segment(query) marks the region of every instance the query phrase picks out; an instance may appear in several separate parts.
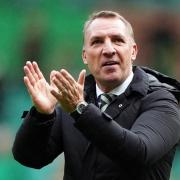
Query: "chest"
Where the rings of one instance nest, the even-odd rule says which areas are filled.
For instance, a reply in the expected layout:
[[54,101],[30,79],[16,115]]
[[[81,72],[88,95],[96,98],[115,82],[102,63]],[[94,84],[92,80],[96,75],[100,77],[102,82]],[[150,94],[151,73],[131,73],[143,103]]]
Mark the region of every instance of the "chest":
[[137,96],[125,97],[127,96],[123,95],[121,96],[120,96],[112,102],[110,104],[106,110],[105,113],[109,114],[107,115],[109,116],[120,125],[125,128],[129,130],[137,118],[140,112],[141,100],[141,98]]

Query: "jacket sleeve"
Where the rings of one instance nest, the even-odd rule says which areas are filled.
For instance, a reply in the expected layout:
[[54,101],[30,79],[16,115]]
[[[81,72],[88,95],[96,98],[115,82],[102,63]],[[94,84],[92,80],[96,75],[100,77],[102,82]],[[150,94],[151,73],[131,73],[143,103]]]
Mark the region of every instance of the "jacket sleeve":
[[[19,162],[24,165],[30,167],[39,169],[40,168],[48,164],[54,160],[57,156],[59,154],[63,151],[60,149],[61,145],[60,129],[56,114],[60,112],[57,111],[50,115],[44,115],[37,112],[33,106],[29,112],[25,113],[25,117],[22,124],[19,129],[16,135],[12,150],[14,158]],[[55,136],[55,134],[59,134],[59,137]],[[56,133],[58,129],[59,133]]]
[[107,117],[102,114],[98,108],[92,104],[88,105],[85,111],[76,121],[76,126],[99,150],[105,154],[110,158],[117,163],[123,160],[127,161],[131,161],[134,163],[144,165],[150,165],[156,162],[172,149],[176,144],[179,140],[180,136],[180,113],[177,102],[173,95],[168,92],[162,92],[158,94],[155,93],[145,98],[142,103],[142,108],[139,115],[130,130],[128,130],[122,127],[112,119]]

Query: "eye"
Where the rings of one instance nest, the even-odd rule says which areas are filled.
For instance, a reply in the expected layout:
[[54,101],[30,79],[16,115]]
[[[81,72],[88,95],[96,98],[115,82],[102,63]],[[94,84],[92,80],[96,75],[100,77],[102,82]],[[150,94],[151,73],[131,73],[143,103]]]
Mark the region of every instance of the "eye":
[[92,45],[97,45],[103,43],[103,40],[99,39],[96,39],[92,41],[91,44]]
[[114,37],[112,40],[114,43],[119,44],[125,43],[124,39],[120,37]]

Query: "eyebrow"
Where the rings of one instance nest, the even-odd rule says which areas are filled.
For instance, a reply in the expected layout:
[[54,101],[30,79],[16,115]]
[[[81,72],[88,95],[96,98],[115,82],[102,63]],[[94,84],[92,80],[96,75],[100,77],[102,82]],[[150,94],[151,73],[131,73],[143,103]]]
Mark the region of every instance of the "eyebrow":
[[[110,35],[110,37],[115,38],[121,38],[125,39],[125,36],[119,33],[120,34],[114,34]],[[92,42],[94,40],[100,39],[103,38],[103,35],[94,35],[96,36],[92,36],[90,40]]]
[[114,34],[116,35],[112,35],[111,37],[116,38],[121,38],[125,39],[125,36],[121,34]]
[[100,39],[104,36],[94,36],[92,37],[91,37],[90,41],[97,40],[95,39]]

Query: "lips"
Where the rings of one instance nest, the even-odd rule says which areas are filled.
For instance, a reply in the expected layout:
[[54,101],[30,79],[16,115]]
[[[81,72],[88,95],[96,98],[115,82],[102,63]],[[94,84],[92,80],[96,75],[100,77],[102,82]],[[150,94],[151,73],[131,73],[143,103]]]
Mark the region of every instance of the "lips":
[[105,62],[101,65],[104,66],[108,66],[116,65],[120,64],[116,61],[111,61],[113,60]]

